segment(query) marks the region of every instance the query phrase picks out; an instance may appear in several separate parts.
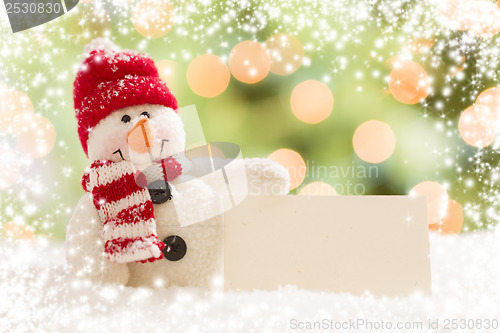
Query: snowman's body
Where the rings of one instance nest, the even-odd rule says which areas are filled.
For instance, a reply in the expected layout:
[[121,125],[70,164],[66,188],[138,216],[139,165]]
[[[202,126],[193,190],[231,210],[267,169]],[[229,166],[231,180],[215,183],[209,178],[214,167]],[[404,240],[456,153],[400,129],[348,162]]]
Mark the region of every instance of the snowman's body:
[[[189,226],[181,226],[175,207],[191,207],[193,219],[218,206],[220,202],[216,189],[216,181],[211,187],[210,178],[205,177],[203,181],[196,179],[181,183],[182,179],[172,182],[173,199],[162,204],[154,204],[154,211],[158,237],[161,241],[170,236],[180,236],[186,244],[187,249],[184,257],[177,261],[161,260],[148,263],[134,263],[120,264],[109,261],[103,251],[102,228],[98,213],[93,203],[91,194],[87,193],[80,199],[69,225],[66,240],[66,251],[69,267],[77,276],[99,282],[115,282],[125,285],[133,286],[166,287],[171,285],[194,286],[208,288],[221,281],[223,270],[224,229],[223,224],[223,213]],[[285,193],[288,188],[288,180],[286,171],[268,159],[247,159],[245,163],[247,172],[249,195],[272,194]]]
[[[223,266],[224,233],[223,222],[223,214],[217,213],[221,211],[221,203],[218,188],[219,184],[215,173],[201,179],[193,178],[190,174],[182,175],[171,183],[172,199],[161,204],[154,204],[154,213],[158,238],[162,241],[171,235],[182,238],[187,248],[184,256],[179,260],[171,261],[166,258],[158,261],[143,263],[138,262],[122,263],[111,262],[105,255],[101,220],[90,193],[84,194],[78,204],[68,227],[66,242],[67,261],[72,272],[77,276],[99,282],[116,282],[124,285],[135,286],[164,287],[172,285],[211,287],[214,281],[221,281]],[[144,105],[116,111],[98,124],[89,138],[89,156],[97,156],[92,159],[114,159],[118,161],[116,154],[110,154],[115,148],[127,144],[117,139],[123,136],[127,129],[115,128],[110,124],[116,123],[125,114],[137,117],[147,109],[151,117],[151,122],[157,134],[168,133],[170,147],[161,150],[156,144],[152,150],[154,154],[163,158],[182,148],[184,144],[184,134],[181,121],[176,113],[161,106]],[[246,171],[248,195],[283,194],[287,192],[289,184],[287,171],[276,163],[266,159],[245,159],[244,163]],[[133,151],[124,151],[121,158],[139,161],[138,170],[146,156],[135,156]],[[183,227],[179,219],[179,212],[186,221],[186,217],[197,222]]]
[[[77,276],[101,282],[116,282],[133,286],[165,287],[173,284],[206,287],[210,287],[215,278],[222,272],[223,262],[224,231],[223,226],[223,215],[218,215],[205,221],[182,227],[179,222],[174,203],[170,200],[162,204],[154,205],[154,209],[158,238],[162,240],[173,235],[181,237],[186,243],[187,249],[184,257],[176,262],[165,259],[148,263],[132,263],[124,264],[112,263],[103,255],[102,228],[97,211],[93,204],[91,194],[86,193],[79,202],[69,226],[66,244],[68,263]],[[208,205],[217,204],[215,192],[213,198],[198,196],[192,197],[192,191],[207,192],[207,185],[200,181],[189,181],[189,187],[174,192],[174,197],[191,200],[193,205]]]

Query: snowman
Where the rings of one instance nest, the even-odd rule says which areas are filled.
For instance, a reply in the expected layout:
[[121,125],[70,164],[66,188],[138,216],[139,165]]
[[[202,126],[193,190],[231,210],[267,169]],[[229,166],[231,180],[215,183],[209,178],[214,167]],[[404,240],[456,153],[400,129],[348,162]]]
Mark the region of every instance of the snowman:
[[[68,226],[65,247],[68,269],[77,277],[101,283],[116,283],[129,286],[166,287],[173,285],[211,288],[215,277],[222,275],[224,242],[223,213],[218,180],[209,174],[199,179],[196,175],[202,168],[184,154],[186,140],[184,127],[177,111],[178,106],[175,97],[160,78],[154,63],[148,56],[131,50],[120,50],[107,39],[96,39],[85,47],[83,62],[77,73],[74,84],[74,100],[79,136],[84,152],[92,162],[82,178],[84,194],[79,201]],[[248,195],[279,195],[288,193],[289,183],[287,171],[277,163],[262,158],[242,159]]]

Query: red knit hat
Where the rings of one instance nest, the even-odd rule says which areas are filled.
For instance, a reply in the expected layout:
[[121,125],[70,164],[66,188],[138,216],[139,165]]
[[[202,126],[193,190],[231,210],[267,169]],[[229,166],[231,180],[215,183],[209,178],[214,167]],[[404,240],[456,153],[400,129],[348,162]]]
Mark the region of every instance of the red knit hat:
[[75,78],[73,95],[74,99],[74,106],[78,123],[78,132],[84,152],[88,156],[87,141],[91,130],[103,119],[116,110],[126,107],[145,104],[159,104],[177,110],[177,101],[164,82],[160,79],[154,63],[148,56],[132,51],[113,51],[97,49],[92,51],[83,62]]

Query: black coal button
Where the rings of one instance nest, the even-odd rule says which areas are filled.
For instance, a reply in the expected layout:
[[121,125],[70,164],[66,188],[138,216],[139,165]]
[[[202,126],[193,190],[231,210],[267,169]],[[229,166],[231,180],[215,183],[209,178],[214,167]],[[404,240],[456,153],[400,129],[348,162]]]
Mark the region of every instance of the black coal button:
[[164,203],[172,198],[170,186],[166,181],[162,180],[157,180],[148,185],[148,190],[150,194],[152,202],[155,204],[160,204]]
[[180,236],[172,235],[164,239],[165,246],[162,251],[165,258],[170,261],[177,261],[183,258],[187,251],[187,246],[184,240]]

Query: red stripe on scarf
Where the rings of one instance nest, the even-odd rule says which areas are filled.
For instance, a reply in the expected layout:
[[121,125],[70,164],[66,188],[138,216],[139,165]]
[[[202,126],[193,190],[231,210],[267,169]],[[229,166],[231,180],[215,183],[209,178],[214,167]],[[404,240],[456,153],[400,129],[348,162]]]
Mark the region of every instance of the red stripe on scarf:
[[[124,175],[120,178],[105,185],[97,186],[93,188],[92,192],[94,204],[98,209],[107,203],[111,202],[115,202],[143,189],[137,185],[134,175],[129,173]],[[120,192],[115,190],[120,187]]]
[[114,162],[107,160],[96,160],[91,164],[91,168],[96,168],[104,166],[110,165]]
[[113,239],[107,240],[105,244],[105,251],[111,254],[124,252],[122,251],[137,241],[144,241],[149,239],[151,242],[159,247],[160,251],[165,247],[165,244],[157,239],[157,237],[155,234],[151,234],[145,237],[125,238],[122,237]]
[[143,222],[146,220],[154,218],[154,214],[153,203],[150,201],[146,201],[146,202],[138,205],[134,205],[121,210],[113,221],[113,224],[118,225]]
[[88,187],[90,180],[90,174],[87,172],[85,172],[81,179],[81,183],[82,187],[83,188],[85,192],[90,192],[90,189]]

